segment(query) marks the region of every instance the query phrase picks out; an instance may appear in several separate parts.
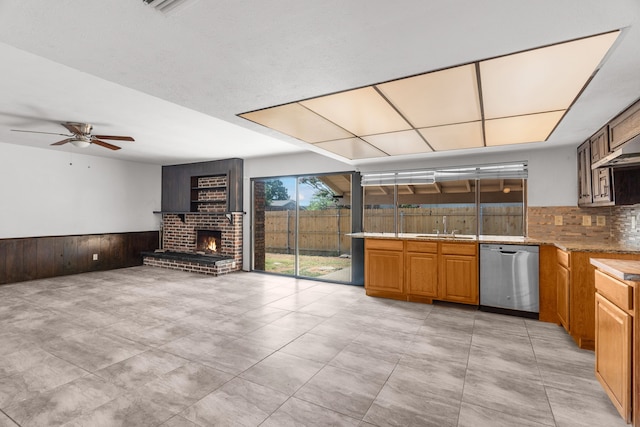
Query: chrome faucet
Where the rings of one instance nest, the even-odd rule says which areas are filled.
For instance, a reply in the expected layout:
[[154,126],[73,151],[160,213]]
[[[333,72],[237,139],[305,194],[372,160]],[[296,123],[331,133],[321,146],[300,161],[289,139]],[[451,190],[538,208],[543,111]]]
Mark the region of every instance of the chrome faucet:
[[446,215],[442,217],[443,227],[443,234],[447,234],[447,219]]

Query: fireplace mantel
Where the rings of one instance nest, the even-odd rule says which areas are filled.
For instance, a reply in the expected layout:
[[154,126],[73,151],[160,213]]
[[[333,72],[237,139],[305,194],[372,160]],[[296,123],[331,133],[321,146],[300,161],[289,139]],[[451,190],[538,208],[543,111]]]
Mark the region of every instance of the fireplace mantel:
[[181,219],[184,224],[185,221],[184,219],[185,215],[224,215],[227,219],[232,226],[233,224],[233,214],[239,213],[240,214],[246,215],[246,212],[242,211],[236,211],[214,212],[202,212],[180,211],[153,211],[154,214],[173,214],[178,215]]

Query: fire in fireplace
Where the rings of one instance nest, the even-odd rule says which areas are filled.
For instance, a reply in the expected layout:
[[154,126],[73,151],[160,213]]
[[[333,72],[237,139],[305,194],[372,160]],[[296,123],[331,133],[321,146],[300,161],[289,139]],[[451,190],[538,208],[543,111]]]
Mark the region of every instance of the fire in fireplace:
[[220,254],[221,248],[221,242],[222,232],[217,230],[204,230],[196,230],[196,253],[203,253],[207,255],[216,254]]

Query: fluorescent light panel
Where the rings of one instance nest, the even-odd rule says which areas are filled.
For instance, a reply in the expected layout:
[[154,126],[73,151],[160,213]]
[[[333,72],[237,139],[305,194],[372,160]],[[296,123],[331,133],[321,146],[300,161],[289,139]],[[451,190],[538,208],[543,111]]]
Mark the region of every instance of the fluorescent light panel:
[[488,120],[485,123],[485,129],[487,146],[494,146],[542,141],[546,140],[556,125],[562,117],[564,111],[535,114],[522,116]]
[[477,77],[474,64],[467,65],[398,80],[376,86],[416,128],[436,126],[482,120],[481,115]]
[[419,129],[418,130],[432,147],[436,151],[454,150],[458,149],[479,148],[484,146],[482,127],[482,123],[479,121],[475,122]]
[[411,127],[384,98],[380,96],[373,87],[367,87],[299,102],[304,106],[354,134],[358,136],[370,135],[411,129]]
[[414,154],[428,152],[534,142],[545,141],[589,80],[619,35],[620,31],[608,33],[406,78],[239,115],[244,118],[352,160],[375,157]]
[[480,68],[485,119],[489,119],[558,110],[568,109],[585,84],[593,73],[617,37],[618,32],[587,38],[537,49],[480,62]]
[[354,135],[350,133],[297,103],[293,103],[244,114],[243,113],[242,117],[272,129],[309,143],[315,143],[319,142],[353,137]]
[[362,139],[391,156],[421,153],[429,152],[433,151],[429,145],[424,140],[415,130],[407,130],[409,131],[395,132],[361,137]]

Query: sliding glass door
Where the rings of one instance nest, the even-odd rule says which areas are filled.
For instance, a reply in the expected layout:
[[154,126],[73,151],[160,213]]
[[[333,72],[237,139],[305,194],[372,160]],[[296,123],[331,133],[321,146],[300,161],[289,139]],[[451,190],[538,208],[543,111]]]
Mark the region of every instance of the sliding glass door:
[[351,238],[345,235],[351,231],[351,174],[332,174],[303,176],[253,179],[252,184],[253,214],[252,231],[253,269],[259,271],[347,283],[351,282]]

